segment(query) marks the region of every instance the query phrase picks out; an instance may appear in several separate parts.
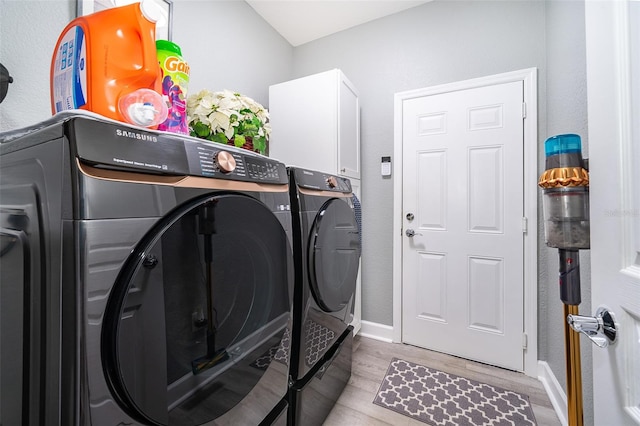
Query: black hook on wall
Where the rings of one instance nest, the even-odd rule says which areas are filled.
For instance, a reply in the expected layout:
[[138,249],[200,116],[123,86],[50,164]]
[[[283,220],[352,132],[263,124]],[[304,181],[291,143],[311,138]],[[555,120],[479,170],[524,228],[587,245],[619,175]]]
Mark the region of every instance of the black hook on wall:
[[0,63],[0,103],[3,101],[7,94],[8,90],[8,85],[13,82],[13,78],[9,74],[7,68]]

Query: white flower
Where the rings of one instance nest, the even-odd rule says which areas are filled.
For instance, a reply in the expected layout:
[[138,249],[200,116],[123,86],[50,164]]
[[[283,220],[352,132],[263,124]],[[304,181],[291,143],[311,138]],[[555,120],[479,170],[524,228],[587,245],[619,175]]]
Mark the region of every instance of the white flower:
[[213,92],[203,90],[198,93],[191,95],[187,98],[187,118],[192,135],[216,142],[226,143],[230,140],[239,135],[250,137],[253,144],[263,154],[271,131],[268,111],[261,105],[251,98],[228,90]]

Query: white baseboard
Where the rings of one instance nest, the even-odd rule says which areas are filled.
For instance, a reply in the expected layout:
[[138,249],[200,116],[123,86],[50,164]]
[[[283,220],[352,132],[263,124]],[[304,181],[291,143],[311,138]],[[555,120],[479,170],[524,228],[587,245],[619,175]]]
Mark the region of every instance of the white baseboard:
[[565,391],[559,383],[547,362],[543,361],[538,361],[538,379],[543,385],[554,409],[559,419],[564,426],[568,425],[567,414],[567,399]]
[[361,329],[359,333],[362,336],[390,343],[393,342],[393,327],[387,325],[366,321],[362,320],[361,323]]

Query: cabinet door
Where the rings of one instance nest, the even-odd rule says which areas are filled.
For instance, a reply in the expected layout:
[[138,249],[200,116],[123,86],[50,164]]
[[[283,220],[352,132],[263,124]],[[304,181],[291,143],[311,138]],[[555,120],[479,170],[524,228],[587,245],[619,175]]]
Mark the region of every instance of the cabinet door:
[[354,179],[360,179],[360,117],[358,97],[357,93],[354,87],[340,71],[338,94],[339,100],[338,127],[338,173],[347,177]]

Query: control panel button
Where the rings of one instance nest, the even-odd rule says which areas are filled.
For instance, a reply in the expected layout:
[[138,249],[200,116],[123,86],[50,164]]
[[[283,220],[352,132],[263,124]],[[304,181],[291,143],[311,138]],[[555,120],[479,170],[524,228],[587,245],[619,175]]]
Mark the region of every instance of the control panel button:
[[236,161],[232,154],[226,151],[220,151],[215,154],[215,161],[218,168],[222,173],[230,173],[234,171],[236,167]]

